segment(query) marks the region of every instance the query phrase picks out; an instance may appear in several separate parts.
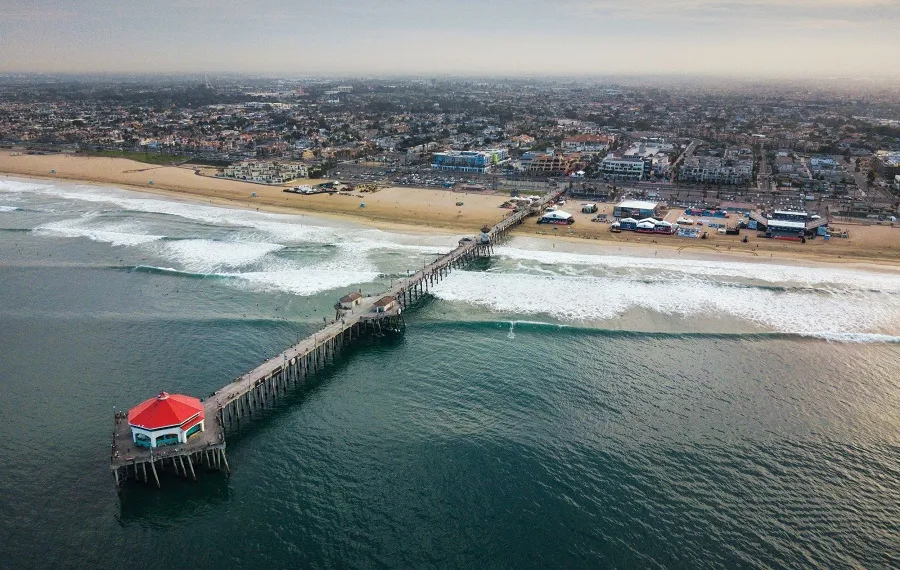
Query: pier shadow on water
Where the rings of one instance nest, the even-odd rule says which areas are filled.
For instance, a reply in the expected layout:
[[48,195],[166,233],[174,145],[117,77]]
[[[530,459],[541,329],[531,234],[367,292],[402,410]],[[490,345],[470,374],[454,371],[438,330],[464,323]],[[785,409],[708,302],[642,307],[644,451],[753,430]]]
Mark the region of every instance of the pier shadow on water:
[[122,491],[119,495],[119,512],[115,519],[123,527],[133,524],[159,529],[176,528],[194,519],[201,513],[231,501],[232,493],[228,479],[224,472],[198,468],[196,481],[175,474],[171,469],[161,470],[159,474],[161,489],[157,488],[152,480],[148,483],[130,481],[122,487]]

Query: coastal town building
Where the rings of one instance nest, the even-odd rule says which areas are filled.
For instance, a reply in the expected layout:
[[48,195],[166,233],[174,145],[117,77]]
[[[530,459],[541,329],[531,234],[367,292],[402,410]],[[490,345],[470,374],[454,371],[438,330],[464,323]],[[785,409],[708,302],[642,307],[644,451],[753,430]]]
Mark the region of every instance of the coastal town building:
[[185,395],[162,393],[137,405],[128,412],[128,420],[132,433],[132,438],[136,446],[154,448],[162,446],[186,443],[189,438],[205,429],[204,423],[205,419],[203,406],[199,399]]
[[889,180],[900,173],[900,151],[889,151],[881,150],[876,152],[872,160],[872,166],[875,172],[883,178]]
[[827,156],[814,156],[810,158],[809,162],[811,170],[816,171],[826,169],[832,169],[836,167],[837,163],[834,158]]
[[615,205],[613,212],[613,216],[618,219],[621,218],[633,218],[640,219],[659,217],[659,205],[657,202],[634,200],[624,200]]
[[565,176],[573,172],[578,161],[578,157],[555,152],[554,154],[545,154],[537,155],[525,164],[523,161],[523,166],[526,172],[531,175],[556,176]]
[[493,156],[491,153],[482,151],[449,151],[447,152],[434,153],[432,161],[432,168],[439,170],[478,173],[485,173],[494,163]]
[[564,138],[561,143],[562,150],[569,152],[594,153],[605,152],[615,137],[605,135],[587,134],[582,134]]
[[752,177],[753,169],[753,159],[743,159],[723,158],[711,156],[695,156],[684,159],[679,174],[679,180],[684,181],[734,185],[748,183]]
[[263,184],[284,184],[299,178],[307,177],[307,170],[304,165],[295,163],[286,163],[262,161],[243,161],[225,168],[216,176],[233,179]]
[[607,156],[601,163],[599,171],[606,178],[618,180],[643,180],[649,173],[651,169],[651,161],[647,159],[636,157],[621,157]]
[[513,146],[518,147],[528,147],[534,143],[535,141],[534,137],[525,134],[522,134],[511,137],[510,142]]

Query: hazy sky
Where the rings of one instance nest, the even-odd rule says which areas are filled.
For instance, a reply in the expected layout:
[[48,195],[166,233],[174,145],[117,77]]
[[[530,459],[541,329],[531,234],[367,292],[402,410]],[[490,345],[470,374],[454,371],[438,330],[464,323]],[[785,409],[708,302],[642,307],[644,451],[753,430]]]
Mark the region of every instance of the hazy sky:
[[271,0],[260,2],[227,0],[0,0],[0,71],[220,72],[301,73],[428,73],[525,74],[692,73],[740,75],[899,76],[900,67],[900,0],[443,0]]

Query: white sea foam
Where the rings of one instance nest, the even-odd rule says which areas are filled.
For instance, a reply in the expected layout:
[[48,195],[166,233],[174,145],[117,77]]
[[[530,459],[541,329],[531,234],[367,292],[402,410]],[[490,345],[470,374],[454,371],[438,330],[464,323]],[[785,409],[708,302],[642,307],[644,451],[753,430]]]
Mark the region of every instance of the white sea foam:
[[48,223],[38,227],[34,231],[40,233],[48,233],[70,237],[85,237],[94,241],[108,243],[114,246],[136,246],[159,240],[164,236],[150,235],[136,231],[136,224],[126,223],[119,223],[105,224],[99,228],[90,225],[95,216],[87,215],[81,218],[62,220]]
[[159,245],[158,253],[168,259],[176,261],[187,270],[197,272],[211,272],[225,268],[234,268],[249,265],[258,262],[271,253],[283,249],[282,245],[270,243],[218,241],[202,239],[177,240]]
[[377,278],[378,274],[353,271],[346,271],[314,269],[301,269],[236,273],[224,274],[239,279],[255,290],[287,292],[299,295],[308,295],[339,288],[369,282]]
[[719,279],[727,278],[756,281],[777,285],[806,286],[822,288],[835,287],[840,291],[866,289],[900,293],[900,274],[878,273],[838,268],[824,268],[765,263],[753,263],[733,261],[633,257],[629,256],[579,254],[537,250],[528,250],[510,247],[497,247],[494,252],[501,257],[519,261],[532,261],[540,264],[533,267],[560,273],[583,274],[588,270],[637,276],[647,279],[661,278],[696,277]]
[[850,343],[900,343],[900,336],[871,333],[857,333],[835,332],[821,332],[805,334],[803,336],[818,338],[833,342]]
[[845,333],[868,333],[895,328],[900,316],[900,308],[894,295],[862,291],[839,295],[825,294],[814,291],[780,291],[754,287],[737,289],[708,279],[688,277],[679,280],[645,281],[619,277],[529,275],[525,274],[457,272],[434,288],[433,293],[444,300],[477,304],[499,312],[515,314],[545,314],[561,320],[595,322],[619,318],[632,309],[642,309],[677,317],[714,316],[732,317],[773,331],[806,334],[834,331]]
[[12,179],[0,179],[0,192],[11,194],[31,192],[34,192],[48,189],[53,187],[54,185],[50,183],[41,183]]
[[14,206],[0,205],[0,212],[13,212],[21,209],[19,208]]

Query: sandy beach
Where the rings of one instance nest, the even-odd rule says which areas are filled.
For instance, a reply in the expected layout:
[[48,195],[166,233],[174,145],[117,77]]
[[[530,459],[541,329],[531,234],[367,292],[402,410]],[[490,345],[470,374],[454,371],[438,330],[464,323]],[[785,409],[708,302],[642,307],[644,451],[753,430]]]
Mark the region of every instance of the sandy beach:
[[[0,173],[45,179],[61,179],[111,185],[208,203],[286,213],[306,213],[349,220],[380,228],[408,232],[438,232],[467,233],[477,231],[483,224],[495,224],[511,211],[499,207],[508,198],[502,195],[402,187],[385,188],[375,193],[350,193],[303,196],[283,192],[284,186],[268,186],[215,178],[213,169],[188,166],[174,167],[152,165],[119,158],[88,157],[65,154],[31,155],[0,150]],[[761,261],[781,259],[900,266],[900,227],[838,223],[831,226],[849,231],[850,238],[814,239],[804,244],[757,238],[751,231],[748,243],[742,243],[739,236],[710,235],[706,240],[609,232],[609,224],[590,222],[593,215],[580,213],[582,201],[570,200],[560,208],[574,215],[576,223],[569,227],[539,225],[530,220],[515,230],[516,235],[545,238],[567,243],[593,243],[596,249],[612,251],[631,250],[642,255],[675,256],[686,250],[698,255],[750,258]],[[613,204],[600,204],[600,212],[611,214]],[[674,221],[682,212],[673,209],[666,218]]]

